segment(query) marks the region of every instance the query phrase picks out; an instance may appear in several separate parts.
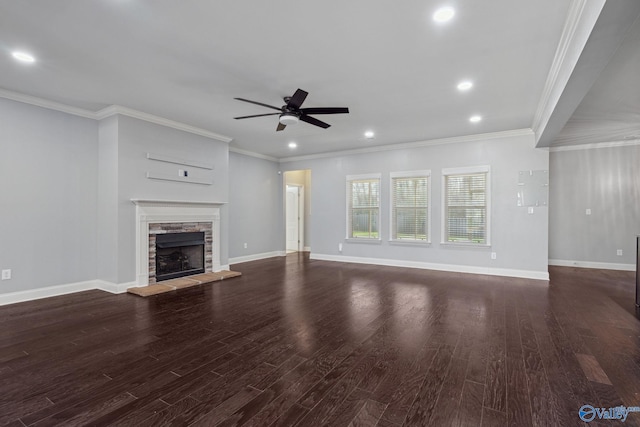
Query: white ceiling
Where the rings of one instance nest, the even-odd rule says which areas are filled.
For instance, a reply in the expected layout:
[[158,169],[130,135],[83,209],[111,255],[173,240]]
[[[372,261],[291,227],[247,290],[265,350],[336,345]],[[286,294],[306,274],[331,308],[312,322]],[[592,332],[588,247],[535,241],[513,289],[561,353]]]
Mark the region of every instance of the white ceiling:
[[[96,112],[110,105],[118,105],[152,114],[233,138],[230,146],[277,158],[527,128],[531,128],[569,13],[572,0],[515,1],[511,0],[472,1],[408,0],[393,2],[359,0],[314,2],[275,0],[271,1],[133,0],[0,0],[0,88]],[[232,117],[273,112],[265,108],[232,99],[239,96],[279,107],[298,87],[310,92],[303,107],[346,106],[352,111],[347,115],[317,116],[333,126],[325,130],[301,122],[276,133],[277,116],[240,120]],[[456,7],[456,16],[446,24],[435,24],[430,16],[444,3]],[[31,52],[38,60],[30,66],[16,62],[9,53],[17,48]],[[626,91],[613,98],[625,112],[630,101],[636,113],[638,98],[624,98]],[[474,81],[474,87],[466,93],[457,92],[456,84],[465,78]],[[483,121],[474,125],[467,120],[474,114],[483,115]],[[374,130],[377,138],[365,141],[364,130]],[[292,140],[299,144],[293,151],[286,146]],[[638,30],[629,50],[638,45]],[[635,56],[634,77],[640,57]],[[584,115],[592,114],[585,104]]]

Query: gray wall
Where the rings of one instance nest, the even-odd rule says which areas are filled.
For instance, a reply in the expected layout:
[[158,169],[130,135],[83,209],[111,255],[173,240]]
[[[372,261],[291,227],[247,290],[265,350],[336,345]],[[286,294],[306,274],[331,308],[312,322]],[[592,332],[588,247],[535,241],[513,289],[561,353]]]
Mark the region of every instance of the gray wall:
[[[125,116],[117,116],[117,164],[113,165],[117,172],[117,194],[118,216],[112,220],[117,221],[118,238],[118,270],[116,283],[125,283],[135,280],[135,206],[130,199],[173,200],[200,201],[227,203],[229,190],[229,170],[228,145],[208,138],[140,120]],[[147,159],[148,152],[185,160],[196,161],[213,164],[213,171],[200,171],[187,167],[192,177],[199,173],[206,177],[213,175],[213,185],[205,185],[150,179],[145,176],[148,171],[178,176],[178,169],[186,168],[176,164],[155,161]],[[226,206],[221,211],[221,264],[227,264],[228,215]]]
[[[550,154],[550,200],[549,259],[554,260],[570,261],[577,265],[586,262],[621,264],[635,265],[635,238],[640,232],[640,145],[631,146],[563,151],[555,151]],[[616,254],[617,249],[623,249],[623,257]],[[586,209],[591,209],[591,215],[586,215]]]
[[[236,153],[229,152],[229,170],[231,187],[229,202],[229,258],[243,257],[280,251],[284,251],[285,241],[283,222],[283,175],[278,173],[279,167],[277,163]],[[247,242],[247,249],[243,248]]]
[[0,269],[12,269],[12,280],[0,281],[0,294],[49,286],[96,279],[97,209],[98,125],[96,121],[0,98]]
[[[534,149],[533,134],[462,143],[441,145],[281,163],[283,170],[311,169],[311,224],[312,254],[385,259],[392,260],[530,271],[538,273],[546,273],[548,248],[548,208],[534,208],[534,214],[528,214],[526,208],[517,207],[518,174],[519,170],[548,170],[548,151]],[[472,166],[491,165],[492,217],[491,248],[475,248],[441,245],[441,169],[446,168]],[[405,245],[389,243],[389,172],[430,169],[432,174],[432,244],[428,246]],[[382,244],[345,242],[346,228],[346,213],[345,180],[348,174],[382,173],[382,195],[381,208]],[[497,260],[490,260],[490,252],[497,252]],[[338,243],[343,243],[343,253],[338,252]]]

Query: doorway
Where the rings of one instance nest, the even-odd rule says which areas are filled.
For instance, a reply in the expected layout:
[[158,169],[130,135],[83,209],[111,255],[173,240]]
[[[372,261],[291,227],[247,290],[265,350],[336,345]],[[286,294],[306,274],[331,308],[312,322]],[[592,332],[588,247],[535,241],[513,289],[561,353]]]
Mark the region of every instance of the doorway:
[[302,170],[298,171],[289,171],[284,173],[285,179],[285,229],[286,253],[296,252],[309,251],[309,243],[308,234],[306,231],[306,221],[309,211],[309,200],[310,174],[310,170]]

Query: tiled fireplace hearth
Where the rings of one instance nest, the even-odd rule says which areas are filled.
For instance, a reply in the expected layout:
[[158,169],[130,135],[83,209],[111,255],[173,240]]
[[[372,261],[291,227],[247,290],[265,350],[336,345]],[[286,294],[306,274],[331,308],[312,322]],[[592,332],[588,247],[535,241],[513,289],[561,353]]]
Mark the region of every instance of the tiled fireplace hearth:
[[220,254],[220,203],[173,201],[143,200],[132,200],[136,205],[136,282],[138,286],[145,286],[156,282],[156,238],[157,234],[203,232],[205,241],[204,248],[204,268],[205,272],[221,271]]

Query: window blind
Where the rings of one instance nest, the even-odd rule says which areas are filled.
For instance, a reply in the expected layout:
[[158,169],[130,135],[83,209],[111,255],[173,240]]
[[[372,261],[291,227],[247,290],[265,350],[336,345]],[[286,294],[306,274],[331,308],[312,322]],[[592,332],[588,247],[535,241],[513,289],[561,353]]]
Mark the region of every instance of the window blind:
[[396,177],[392,178],[392,239],[397,240],[420,240],[424,241],[428,240],[428,206],[429,202],[428,197],[428,176],[418,176],[414,177]]
[[347,182],[347,189],[349,196],[348,217],[347,221],[349,226],[348,237],[353,238],[370,238],[375,239],[379,238],[379,215],[380,193],[380,179],[356,179]]
[[487,199],[486,195],[487,183],[487,174],[483,173],[471,174],[449,175],[445,176],[445,189],[446,193],[445,202],[446,227],[445,232],[447,242],[478,243],[483,244],[487,242]]

